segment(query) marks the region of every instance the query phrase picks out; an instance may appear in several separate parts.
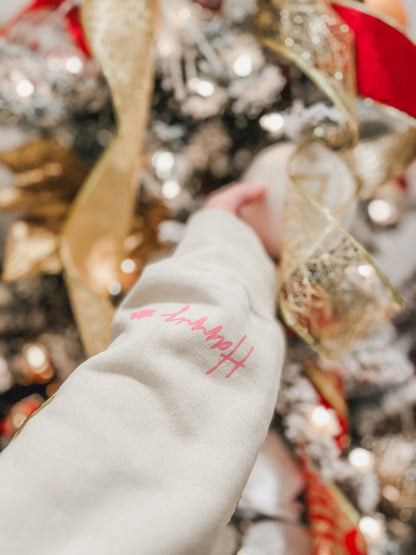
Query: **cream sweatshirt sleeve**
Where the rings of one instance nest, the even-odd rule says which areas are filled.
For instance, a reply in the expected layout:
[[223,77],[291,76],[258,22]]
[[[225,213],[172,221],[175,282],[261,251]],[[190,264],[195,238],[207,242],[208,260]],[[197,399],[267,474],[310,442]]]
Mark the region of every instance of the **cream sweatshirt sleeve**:
[[237,217],[210,209],[194,215],[175,256],[149,266],[117,312],[110,347],[81,365],[60,388],[52,402],[31,419],[0,457],[0,552],[6,555],[207,555],[232,514],[265,436],[273,412],[284,350],[283,332],[274,318],[275,271],[255,233]]

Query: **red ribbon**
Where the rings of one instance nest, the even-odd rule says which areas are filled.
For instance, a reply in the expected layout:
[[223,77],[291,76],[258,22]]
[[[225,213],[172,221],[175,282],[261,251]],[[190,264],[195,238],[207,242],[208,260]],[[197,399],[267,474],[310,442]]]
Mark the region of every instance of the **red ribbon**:
[[[65,22],[67,30],[76,46],[82,50],[86,55],[90,55],[90,51],[86,42],[83,31],[80,19],[79,8],[75,7],[65,14]],[[12,28],[17,24],[22,17],[28,13],[46,8],[52,11],[61,5],[66,0],[34,0],[21,11],[0,30],[0,35],[7,35]]]
[[399,30],[374,16],[348,6],[339,5],[334,2],[333,7],[355,34],[357,77],[358,92],[363,96],[395,108],[416,118],[416,45]]
[[319,474],[314,471],[306,455],[301,453],[299,460],[303,469],[305,480],[305,498],[306,514],[314,546],[314,555],[318,555],[323,552],[332,554],[347,555],[367,555],[367,550],[364,539],[354,519],[352,518],[348,501],[338,494],[332,485],[327,484]]

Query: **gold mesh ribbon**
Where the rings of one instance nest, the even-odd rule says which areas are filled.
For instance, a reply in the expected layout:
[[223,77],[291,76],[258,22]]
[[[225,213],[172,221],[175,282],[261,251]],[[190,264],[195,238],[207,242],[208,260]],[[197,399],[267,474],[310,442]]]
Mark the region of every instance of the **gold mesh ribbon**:
[[286,200],[285,221],[282,260],[282,283],[280,295],[281,311],[286,321],[302,338],[319,352],[330,358],[338,356],[345,348],[370,331],[372,323],[388,320],[401,306],[401,300],[386,278],[377,267],[366,250],[339,223],[348,205],[348,197],[351,192],[351,184],[347,176],[348,169],[337,154],[318,143],[303,144],[292,157],[289,172],[289,181]]
[[416,121],[411,117],[391,107],[377,105],[377,108],[387,125],[386,131],[374,138],[370,137],[361,139],[355,147],[346,151],[344,156],[357,180],[360,199],[368,199],[373,195],[378,186],[392,178],[401,176],[416,157]]
[[[256,24],[261,41],[269,48],[294,63],[313,81],[344,116],[344,123],[337,124],[322,122],[296,151],[290,163],[282,253],[282,280],[280,304],[284,319],[305,341],[327,357],[335,357],[356,340],[370,332],[373,323],[387,320],[402,307],[400,298],[366,251],[348,232],[342,225],[343,216],[358,195],[351,178],[353,173],[357,184],[366,196],[378,185],[403,171],[414,155],[416,136],[410,117],[400,131],[372,140],[357,143],[359,126],[355,108],[355,71],[352,34],[349,28],[336,14],[326,0],[260,0]],[[317,142],[309,143],[312,138],[321,139],[327,147],[343,149],[340,156]]]
[[123,256],[122,246],[131,226],[135,202],[137,177],[140,164],[140,156],[147,120],[152,83],[152,50],[153,28],[150,0],[84,0],[81,13],[83,26],[92,51],[102,68],[111,91],[118,127],[115,138],[88,178],[74,203],[62,237],[61,254],[72,304],[86,351],[89,356],[101,351],[108,345],[114,309],[108,297],[108,284],[117,280],[119,266]]
[[302,70],[336,106],[344,117],[343,125],[322,126],[314,130],[314,134],[332,146],[343,146],[355,143],[358,137],[358,124],[356,116],[355,99],[356,89],[354,55],[354,37],[349,29],[325,0],[259,0],[259,7],[256,19],[256,25],[261,41],[271,50],[283,56]]

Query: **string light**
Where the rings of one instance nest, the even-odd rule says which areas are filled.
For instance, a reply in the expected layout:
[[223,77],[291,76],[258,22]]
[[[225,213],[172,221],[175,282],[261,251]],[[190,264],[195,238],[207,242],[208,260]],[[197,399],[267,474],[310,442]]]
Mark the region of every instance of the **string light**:
[[322,406],[318,406],[313,409],[310,415],[310,421],[312,425],[317,431],[321,432],[325,432],[330,435],[333,435],[337,433],[339,426],[337,421],[332,410],[329,410]]
[[46,364],[47,360],[47,356],[44,349],[36,345],[32,345],[27,348],[25,355],[28,363],[34,368],[40,368]]
[[114,282],[110,282],[108,286],[108,291],[110,295],[115,296],[119,295],[121,293],[122,289],[120,282],[116,281],[112,281]]
[[245,77],[251,74],[253,69],[253,62],[250,56],[246,54],[242,54],[234,61],[233,68],[234,73],[239,77]]
[[365,264],[358,266],[358,273],[363,277],[370,277],[374,271],[371,265]]
[[50,362],[48,351],[42,344],[27,344],[23,350],[23,359],[22,370],[25,376],[36,383],[44,383],[53,378],[54,370]]
[[196,78],[190,79],[189,85],[192,90],[198,94],[203,97],[209,97],[213,95],[215,91],[215,86],[212,82],[208,80],[204,80]]
[[397,502],[400,498],[400,493],[398,489],[390,484],[388,484],[383,488],[382,493],[383,497],[389,501],[393,503],[393,502]]
[[134,273],[137,267],[135,262],[131,259],[126,259],[122,261],[121,265],[121,269],[124,273],[129,274]]
[[271,112],[273,113],[266,114],[261,117],[259,121],[260,126],[265,130],[271,133],[271,134],[275,134],[279,132],[283,129],[284,125],[284,119],[282,115],[276,112]]
[[390,220],[393,215],[393,209],[391,205],[388,201],[381,199],[375,199],[370,202],[367,209],[370,217],[373,222],[377,224],[384,224]]
[[65,63],[65,67],[68,72],[74,74],[78,74],[82,71],[83,67],[83,65],[82,61],[79,57],[75,56],[69,56]]
[[348,457],[350,463],[355,469],[363,471],[368,471],[372,469],[374,464],[374,458],[373,454],[369,451],[365,449],[361,448],[354,448],[350,453]]
[[155,168],[157,176],[162,179],[166,179],[170,174],[173,168],[175,160],[174,156],[171,152],[163,151],[159,151],[152,156],[152,163]]
[[312,421],[316,426],[321,427],[326,426],[330,421],[330,415],[328,410],[323,407],[318,406],[314,409],[312,413],[311,418]]
[[162,38],[158,41],[157,46],[159,52],[162,57],[167,57],[165,58],[172,56],[177,50],[177,48],[174,42],[168,37],[160,37]]
[[162,193],[165,198],[169,200],[173,199],[178,196],[181,190],[181,189],[180,185],[175,181],[173,180],[169,180],[162,184]]
[[365,516],[360,519],[359,526],[360,529],[368,542],[374,542],[381,539],[383,531],[382,523],[378,520],[372,517]]
[[26,79],[21,79],[16,86],[16,91],[19,96],[23,98],[29,97],[30,96],[34,94],[35,88],[34,84],[30,81]]

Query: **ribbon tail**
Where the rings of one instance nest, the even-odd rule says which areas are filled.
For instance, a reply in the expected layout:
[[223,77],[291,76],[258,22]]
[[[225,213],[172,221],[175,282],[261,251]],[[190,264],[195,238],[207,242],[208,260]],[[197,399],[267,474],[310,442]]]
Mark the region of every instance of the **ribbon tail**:
[[72,305],[87,355],[91,356],[107,347],[111,333],[111,325],[114,309],[109,298],[108,285],[118,280],[120,265],[124,254],[123,243],[131,228],[137,189],[136,185],[152,87],[152,51],[153,29],[150,2],[146,0],[133,0],[121,3],[117,0],[85,0],[82,9],[82,20],[91,48],[102,67],[112,93],[113,103],[118,123],[118,132],[115,138],[81,189],[65,226],[61,246],[61,254]]

